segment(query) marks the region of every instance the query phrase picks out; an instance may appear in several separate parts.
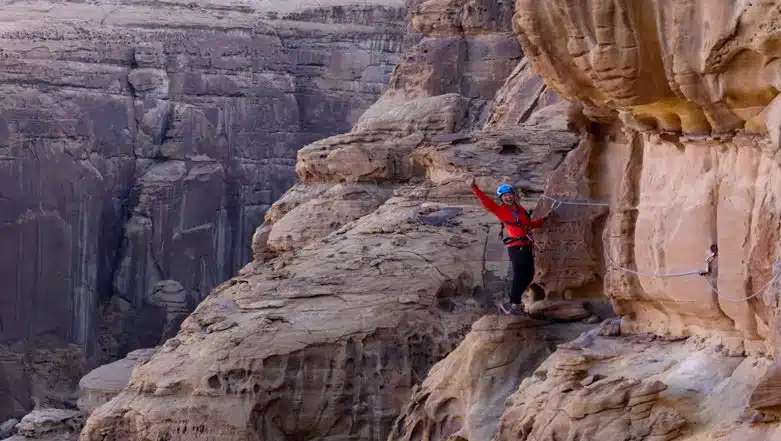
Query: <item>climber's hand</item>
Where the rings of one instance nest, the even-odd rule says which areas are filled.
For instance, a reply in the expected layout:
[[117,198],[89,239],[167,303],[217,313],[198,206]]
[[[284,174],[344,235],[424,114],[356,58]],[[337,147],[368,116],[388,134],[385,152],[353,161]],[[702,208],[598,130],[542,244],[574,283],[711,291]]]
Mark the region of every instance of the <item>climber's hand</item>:
[[470,187],[474,187],[476,184],[474,175],[470,176],[470,177],[468,182]]

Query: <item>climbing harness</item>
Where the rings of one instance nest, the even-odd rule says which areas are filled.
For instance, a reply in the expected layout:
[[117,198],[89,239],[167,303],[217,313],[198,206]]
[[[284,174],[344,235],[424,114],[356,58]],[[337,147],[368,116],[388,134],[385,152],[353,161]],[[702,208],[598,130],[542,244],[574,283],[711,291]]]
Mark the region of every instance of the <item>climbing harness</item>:
[[516,217],[516,222],[514,222],[515,225],[523,228],[526,233],[523,237],[504,237],[505,222],[500,222],[499,239],[506,245],[516,242],[525,241],[521,246],[536,245],[528,224],[524,224],[521,222],[519,217]]
[[[544,194],[538,199],[531,199],[521,198],[520,200],[531,202],[538,202],[543,199],[548,200],[552,202],[551,211],[554,211],[562,205],[589,206],[605,206],[609,207],[610,203],[588,200],[571,200],[545,195]],[[526,239],[528,242],[527,246],[532,245],[536,247],[536,243],[531,233],[527,232],[526,236],[520,238],[504,237],[504,223],[501,223],[501,229],[499,233],[499,238],[504,244],[508,244],[517,241]],[[513,188],[506,184],[502,184],[497,190],[497,194],[503,194],[508,192],[506,187]],[[526,225],[523,225],[520,221],[516,221],[517,225],[528,229]],[[529,217],[531,217],[531,212],[529,212]]]

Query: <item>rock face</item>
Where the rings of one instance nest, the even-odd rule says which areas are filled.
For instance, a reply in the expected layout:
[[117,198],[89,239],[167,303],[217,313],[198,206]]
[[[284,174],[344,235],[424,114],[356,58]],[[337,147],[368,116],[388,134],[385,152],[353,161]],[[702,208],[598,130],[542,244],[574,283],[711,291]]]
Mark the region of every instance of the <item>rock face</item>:
[[[298,152],[298,183],[271,208],[253,238],[254,260],[235,278],[219,286],[182,324],[182,329],[150,361],[136,369],[126,390],[92,414],[82,434],[82,440],[189,440],[195,436],[215,440],[386,440],[414,384],[422,382],[432,365],[446,355],[464,338],[472,323],[494,307],[507,273],[506,252],[496,238],[498,223],[481,209],[468,191],[466,176],[475,173],[481,186],[495,185],[499,179],[520,183],[531,192],[541,192],[547,176],[578,143],[557,103],[533,76],[515,66],[525,62],[509,24],[514,5],[501,1],[429,1],[411,3],[412,22],[420,40],[397,69],[385,95],[361,117],[351,132],[311,144]],[[528,90],[547,99],[531,100],[510,90]]]
[[[269,207],[293,183],[295,150],[315,140],[349,130],[358,117],[382,93],[404,46],[406,17],[404,1],[333,1],[313,3],[296,1],[121,2],[63,3],[27,0],[4,2],[0,8],[0,278],[8,283],[0,294],[0,341],[29,341],[43,337],[79,345],[87,355],[111,360],[133,348],[156,345],[162,336],[174,334],[183,313],[189,312],[210,290],[251,260],[250,237]],[[0,396],[10,392],[4,385],[15,374],[0,374]],[[8,415],[1,403],[0,420]]]
[[135,367],[148,361],[154,353],[156,349],[140,349],[132,352],[122,359],[96,368],[82,378],[79,382],[79,395],[78,406],[80,410],[86,414],[90,414],[97,408],[111,400],[123,390],[129,383],[132,371]]
[[709,340],[665,341],[648,336],[602,337],[593,331],[562,347],[526,379],[507,402],[507,407],[501,420],[497,441],[573,439],[626,440],[771,440],[780,435],[776,424],[755,424],[762,421],[762,416],[746,412],[747,394],[770,365],[767,360],[755,357],[733,357]]
[[[779,294],[781,290],[781,170],[778,111],[779,6],[772,2],[704,2],[518,1],[516,10],[504,1],[411,1],[412,22],[420,40],[390,80],[390,89],[356,124],[351,133],[312,143],[298,153],[298,183],[269,212],[253,239],[254,260],[238,277],[220,287],[184,322],[183,330],[134,374],[126,391],[91,415],[82,440],[186,439],[193,431],[210,439],[384,439],[528,441],[579,440],[630,441],[769,440],[779,438]],[[535,210],[553,216],[539,242],[541,257],[532,298],[534,307],[567,317],[587,314],[576,307],[604,292],[620,317],[564,345],[537,368],[541,355],[512,352],[519,338],[529,342],[545,334],[543,329],[485,318],[455,351],[470,323],[493,303],[504,250],[494,246],[495,223],[476,207],[463,184],[471,173],[482,187],[508,180],[547,197]],[[558,100],[549,87],[581,105],[588,122]],[[504,363],[487,374],[492,358],[476,355],[488,349]],[[509,26],[512,19],[528,60],[523,58]],[[504,409],[496,402],[518,386]],[[565,128],[580,127],[583,137],[577,139]],[[500,323],[495,331],[481,332],[489,322]],[[528,70],[531,62],[548,86]],[[451,355],[429,371],[432,364],[447,352]]]
[[[763,441],[781,438],[779,386],[779,327],[781,199],[778,112],[779,6],[773,2],[665,2],[539,1],[520,0],[514,20],[526,55],[549,86],[566,98],[579,102],[588,118],[580,146],[570,153],[546,185],[546,196],[576,203],[558,208],[556,224],[542,234],[543,257],[536,282],[547,298],[536,305],[555,305],[562,299],[582,299],[604,290],[621,318],[562,346],[526,379],[509,399],[497,426],[495,441],[613,440]],[[472,432],[466,407],[472,389],[468,383],[442,390],[436,386],[461,377],[433,369],[425,385],[413,395],[394,433],[396,439],[459,440],[488,439],[484,432]],[[489,121],[512,122],[512,111]],[[478,346],[467,337],[461,351]],[[501,342],[493,352],[501,354],[508,350]],[[521,380],[506,372],[508,383]]]
[[525,49],[538,71],[552,87],[565,96],[580,101],[589,115],[608,121],[617,114],[633,121],[633,125],[653,130],[697,134],[724,133],[739,129],[755,132],[779,131],[768,118],[776,106],[771,104],[779,88],[779,72],[776,24],[781,10],[774,2],[725,2],[715,7],[706,0],[667,3],[663,1],[628,3],[590,1],[573,3],[561,1],[539,3],[532,0],[519,0],[515,19]]
[[[609,212],[596,216],[589,214],[572,223],[571,231],[594,234],[579,255],[592,257],[577,276],[606,272],[602,286],[621,318],[619,338],[588,334],[563,347],[524,382],[509,400],[496,439],[534,441],[567,439],[634,440],[767,440],[779,438],[778,385],[779,326],[781,195],[777,111],[777,24],[781,11],[773,2],[725,2],[716,6],[707,2],[536,2],[521,0],[514,20],[525,52],[547,84],[568,99],[579,101],[592,121],[580,147],[567,157],[575,186],[561,186],[562,192],[590,201],[609,202]],[[588,282],[563,296],[577,297],[595,288]],[[554,177],[547,188],[560,185]]]
[[[543,3],[521,1],[515,19],[523,44],[539,73],[564,96],[581,101],[587,113],[600,122],[581,148],[583,172],[590,184],[584,196],[611,202],[610,214],[605,221],[591,221],[590,228],[605,236],[603,263],[608,269],[606,289],[627,330],[684,336],[717,332],[731,351],[774,353],[778,346],[777,323],[778,265],[781,255],[778,232],[781,227],[781,169],[773,119],[778,74],[774,71],[778,33],[763,30],[781,17],[777,4],[728,2],[714,9],[699,1],[684,2],[668,9],[662,1],[617,5],[609,2]],[[719,251],[706,278],[697,274],[709,268],[706,260],[715,244]],[[568,39],[562,33],[561,22],[566,24]]]
[[17,434],[8,440],[15,441],[66,441],[77,440],[79,432],[84,423],[85,416],[81,412],[73,410],[53,409],[38,409],[25,416],[16,426]]
[[48,344],[44,341],[36,345],[28,344],[0,345],[0,413],[7,415],[17,415],[22,416],[30,409],[36,406],[47,407],[76,407],[78,378],[85,372],[88,363],[80,347],[73,345],[62,347],[55,344]]
[[456,439],[479,440],[491,440],[499,427],[499,420],[504,410],[505,401],[509,395],[516,391],[522,379],[530,375],[555,349],[556,345],[573,339],[580,333],[588,329],[589,325],[556,325],[523,317],[486,316],[475,323],[463,342],[443,360],[435,365],[424,382],[413,390],[410,400],[395,424],[389,440],[411,441]]

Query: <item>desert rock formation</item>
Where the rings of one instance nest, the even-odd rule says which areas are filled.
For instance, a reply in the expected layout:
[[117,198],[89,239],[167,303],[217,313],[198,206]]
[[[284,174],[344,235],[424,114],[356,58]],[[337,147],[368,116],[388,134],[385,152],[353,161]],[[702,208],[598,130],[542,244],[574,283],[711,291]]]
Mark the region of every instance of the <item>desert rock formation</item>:
[[463,342],[442,361],[433,367],[425,381],[413,390],[410,400],[395,424],[389,440],[393,441],[462,439],[473,440],[491,440],[499,428],[499,420],[504,410],[506,399],[517,390],[521,381],[530,375],[555,350],[557,345],[573,339],[593,325],[575,324],[552,324],[524,317],[512,317],[489,315],[477,321]]
[[[660,2],[621,4],[614,2],[583,2],[554,8],[554,3],[521,2],[515,19],[526,51],[540,74],[564,96],[581,101],[588,113],[605,121],[589,141],[592,145],[585,161],[592,165],[590,197],[611,201],[611,213],[605,227],[606,255],[610,258],[607,291],[624,320],[624,328],[679,336],[719,330],[737,351],[773,352],[776,344],[775,290],[760,291],[773,279],[775,263],[781,258],[778,236],[781,208],[779,155],[773,132],[774,87],[773,58],[779,56],[771,23],[781,19],[780,7],[769,2],[727,2],[714,9],[699,1],[677,3],[669,9]],[[613,268],[620,265],[646,273],[673,273],[704,269],[712,244],[719,248],[710,277],[661,278],[630,274]]]
[[128,385],[132,372],[135,367],[148,361],[157,349],[141,349],[132,352],[122,359],[101,366],[91,371],[79,380],[79,392],[78,407],[84,414],[89,415],[97,408],[111,400],[117,395]]
[[[411,5],[413,26],[422,38],[396,70],[385,95],[362,116],[350,133],[316,142],[299,151],[297,166],[298,183],[271,208],[253,239],[254,260],[238,276],[217,288],[182,325],[182,330],[134,373],[127,390],[92,414],[81,436],[85,440],[191,439],[192,435],[216,440],[355,439],[385,441],[414,384],[422,382],[432,365],[454,349],[475,321],[505,296],[500,288],[507,274],[506,251],[495,239],[499,225],[478,206],[466,187],[466,175],[477,174],[482,185],[495,185],[498,178],[513,181],[538,194],[544,187],[546,178],[578,143],[561,111],[562,106],[529,71],[510,26],[512,3],[425,1]],[[537,97],[513,96],[512,90],[528,90]]]
[[585,334],[573,342],[563,346],[524,381],[507,402],[507,408],[501,419],[497,441],[572,439],[627,440],[644,440],[655,441],[725,439],[733,440],[774,439],[773,432],[778,435],[776,428],[746,410],[746,393],[755,379],[767,369],[768,361],[732,356],[709,341],[695,338],[684,341],[666,341],[648,335],[614,337],[600,336],[597,330]]
[[77,410],[70,410],[46,408],[44,409],[36,409],[24,417],[16,426],[16,434],[5,441],[74,441],[78,440],[80,430],[84,423],[85,415]]
[[[778,74],[773,70],[779,54],[777,25],[781,12],[774,2],[566,2],[521,1],[514,19],[525,51],[539,74],[562,96],[582,103],[585,114],[594,121],[577,153],[588,185],[583,197],[610,202],[609,214],[586,225],[598,237],[593,250],[606,274],[603,286],[621,320],[619,338],[588,334],[559,350],[518,388],[502,418],[498,440],[600,439],[605,440],[771,440],[779,437],[778,388],[778,316],[781,200],[779,181],[781,170],[775,114]],[[714,249],[718,253],[709,264],[706,260]]]
[[[177,331],[179,322],[209,291],[251,260],[251,235],[271,204],[293,184],[296,149],[313,141],[349,130],[364,110],[382,93],[406,43],[406,11],[404,1],[320,1],[316,5],[300,1],[202,1],[57,2],[14,0],[0,4],[0,277],[6,284],[0,295],[0,343],[8,343],[8,353],[0,359],[33,357],[16,343],[58,348],[73,342],[91,359],[110,360],[135,348],[155,345]],[[0,419],[33,406],[27,390],[35,386],[14,365],[0,364],[0,395],[11,393],[13,403],[0,402]]]
[[[389,89],[356,123],[351,132],[311,143],[297,153],[297,184],[270,208],[252,240],[253,261],[234,278],[218,287],[183,323],[181,331],[134,371],[127,389],[94,411],[81,435],[83,441],[209,438],[216,440],[296,440],[515,441],[595,440],[606,441],[767,441],[781,438],[781,385],[779,298],[781,291],[781,171],[777,93],[781,7],[774,2],[644,1],[547,1],[429,0],[409,2],[414,44],[391,77]],[[573,305],[592,304],[604,293],[620,318],[608,320],[564,344],[561,340],[591,327],[485,316],[500,295],[506,267],[504,251],[496,239],[497,224],[476,205],[464,184],[472,174],[484,188],[503,180],[521,185],[534,197],[546,192],[536,214],[554,213],[546,229],[538,234],[539,272],[527,301],[531,310],[586,316]],[[156,298],[176,310],[179,291],[168,285]]]

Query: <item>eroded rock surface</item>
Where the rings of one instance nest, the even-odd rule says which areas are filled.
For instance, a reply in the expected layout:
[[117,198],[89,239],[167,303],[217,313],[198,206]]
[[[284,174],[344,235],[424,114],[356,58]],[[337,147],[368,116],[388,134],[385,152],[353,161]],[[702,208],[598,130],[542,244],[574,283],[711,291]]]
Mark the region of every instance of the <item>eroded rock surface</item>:
[[[583,250],[590,259],[569,277],[585,281],[563,297],[577,297],[595,289],[589,278],[604,273],[604,288],[621,320],[621,334],[653,333],[657,336],[624,354],[621,348],[637,336],[603,347],[599,336],[577,348],[562,349],[546,363],[545,375],[531,376],[518,390],[502,420],[501,440],[605,439],[769,440],[779,437],[776,390],[778,382],[778,307],[781,248],[778,233],[781,219],[777,109],[778,5],[773,2],[599,2],[537,2],[520,0],[514,20],[526,54],[549,86],[566,98],[580,102],[593,124],[582,126],[588,131],[580,147],[568,157],[573,186],[560,189],[587,202],[609,203],[609,212],[587,212],[569,228],[578,235],[595,235]],[[635,359],[634,352],[656,354],[647,359]],[[676,347],[686,348],[678,359]]]
[[[606,288],[627,330],[682,336],[718,332],[732,352],[774,352],[777,344],[777,285],[768,285],[778,272],[774,268],[781,255],[778,233],[781,208],[778,181],[781,169],[771,118],[777,91],[772,84],[777,80],[771,60],[778,56],[777,34],[772,25],[781,15],[773,2],[727,2],[717,7],[698,1],[677,3],[668,8],[664,2],[621,4],[613,2],[520,2],[515,19],[524,48],[538,71],[552,87],[568,98],[580,101],[589,115],[601,124],[592,128],[580,151],[582,197],[611,203],[608,218],[585,219],[579,226],[605,240],[604,245],[592,240],[591,255],[602,256],[593,268],[607,268]],[[699,276],[714,245],[719,252],[707,277]]]
[[574,439],[627,440],[704,440],[711,439],[740,440],[770,440],[779,435],[777,425],[756,424],[761,418],[745,411],[752,388],[771,363],[761,357],[732,357],[713,342],[703,339],[690,339],[686,341],[666,341],[650,336],[604,337],[592,330],[571,343],[561,345],[559,350],[526,379],[508,401],[496,441]]
[[715,5],[707,0],[676,2],[655,1],[643,2],[586,1],[580,2],[519,0],[515,18],[525,50],[546,82],[564,96],[580,101],[591,116],[606,122],[620,113],[633,121],[633,126],[654,130],[701,134],[728,132],[737,129],[765,133],[769,130],[777,132],[777,122],[770,123],[766,117],[779,88],[778,37],[777,25],[781,12],[777,3],[728,1]]
[[[210,290],[251,260],[250,237],[271,204],[293,184],[295,151],[309,142],[349,130],[363,111],[381,95],[404,46],[406,17],[404,1],[309,1],[103,2],[64,3],[27,0],[1,2],[0,16],[0,278],[8,282],[0,297],[0,341],[28,341],[42,336],[80,345],[86,354],[108,360],[124,355],[130,349],[158,345],[162,335],[175,333],[182,311],[189,312]],[[160,282],[180,284],[187,298],[170,301],[158,296]],[[0,377],[0,395],[12,392],[3,385],[19,372]],[[0,419],[9,415],[0,402]],[[14,401],[30,400],[13,393]]]
[[0,408],[1,414],[22,416],[34,407],[74,407],[77,399],[78,379],[86,372],[88,364],[85,354],[78,345],[70,345],[63,347],[44,340],[39,340],[28,344],[0,345]]
[[78,439],[78,435],[84,423],[85,415],[77,410],[71,410],[45,408],[41,409],[37,409],[25,416],[16,427],[16,435],[10,438],[11,441],[74,441]]
[[5,439],[11,437],[16,431],[16,425],[20,422],[15,419],[10,419],[0,424],[0,439]]
[[[548,85],[566,98],[579,102],[592,123],[579,122],[585,136],[547,182],[545,195],[575,203],[558,207],[553,224],[539,236],[543,252],[536,283],[548,298],[536,304],[556,305],[559,299],[586,299],[604,290],[621,318],[564,345],[523,383],[508,401],[494,440],[552,441],[557,440],[769,440],[779,438],[778,306],[781,248],[779,244],[779,162],[777,110],[778,6],[772,2],[583,2],[520,0],[514,20],[525,51]],[[462,429],[464,410],[446,399],[440,409],[435,395],[420,392],[412,397],[398,432],[408,439],[465,440],[487,439]],[[510,122],[519,114],[508,111],[488,121],[500,124]],[[428,383],[435,384],[440,372],[433,371]]]
[[[272,207],[253,239],[254,260],[238,276],[217,288],[182,325],[182,330],[145,364],[136,369],[126,390],[92,414],[82,434],[82,440],[190,439],[193,435],[216,440],[255,439],[385,440],[414,385],[423,381],[432,365],[456,347],[476,319],[493,309],[507,274],[506,252],[496,238],[498,225],[469,194],[466,176],[476,174],[482,186],[495,185],[499,179],[520,183],[532,192],[544,189],[546,177],[579,142],[568,129],[566,114],[552,111],[539,127],[529,114],[504,119],[492,111],[522,115],[530,103],[521,97],[514,101],[502,90],[524,90],[523,86],[505,81],[523,57],[509,25],[512,4],[482,1],[412,2],[412,22],[421,39],[394,73],[389,91],[363,115],[351,132],[311,144],[298,153],[298,183]],[[493,105],[496,94],[508,97],[500,108]],[[439,11],[447,12],[451,24],[440,23]],[[532,75],[516,75],[514,81],[527,81]]]
[[413,390],[410,400],[395,424],[389,440],[410,441],[458,439],[473,440],[490,440],[498,430],[500,417],[504,411],[505,401],[509,395],[516,391],[521,381],[535,370],[555,349],[556,345],[573,339],[580,333],[588,329],[589,325],[556,325],[524,317],[515,317],[488,315],[476,322],[463,342],[443,360],[435,365],[424,382]]
[[124,358],[96,368],[79,380],[79,395],[78,406],[81,411],[88,415],[97,408],[111,400],[123,390],[129,383],[132,372],[135,367],[148,361],[157,349],[140,349],[130,353]]

